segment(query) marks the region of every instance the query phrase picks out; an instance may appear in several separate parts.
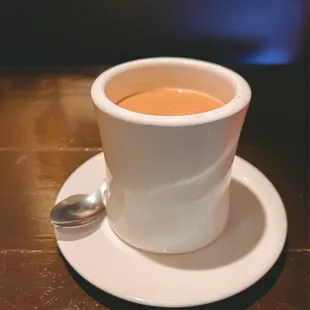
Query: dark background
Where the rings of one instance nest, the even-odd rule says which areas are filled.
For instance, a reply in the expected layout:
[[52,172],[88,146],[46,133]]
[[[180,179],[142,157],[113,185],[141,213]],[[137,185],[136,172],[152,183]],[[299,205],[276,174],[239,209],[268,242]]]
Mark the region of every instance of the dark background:
[[301,64],[306,67],[309,50],[308,45],[308,0],[168,0],[162,1],[140,0],[83,0],[27,0],[7,0],[0,3],[0,36],[1,40],[0,57],[0,64],[112,64],[132,59],[151,56],[182,56],[202,59],[227,64],[263,64],[272,65]]

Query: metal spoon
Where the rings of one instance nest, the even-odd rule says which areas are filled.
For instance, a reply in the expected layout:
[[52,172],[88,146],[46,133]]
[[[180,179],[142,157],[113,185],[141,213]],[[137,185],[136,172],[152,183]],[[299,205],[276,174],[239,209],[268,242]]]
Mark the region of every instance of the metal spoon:
[[100,187],[98,191],[90,195],[84,195],[80,194],[71,196],[61,201],[54,206],[51,212],[50,217],[50,221],[54,226],[62,228],[73,228],[85,226],[91,224],[96,221],[103,216],[105,209],[105,204],[103,200],[105,196],[106,188],[105,184]]

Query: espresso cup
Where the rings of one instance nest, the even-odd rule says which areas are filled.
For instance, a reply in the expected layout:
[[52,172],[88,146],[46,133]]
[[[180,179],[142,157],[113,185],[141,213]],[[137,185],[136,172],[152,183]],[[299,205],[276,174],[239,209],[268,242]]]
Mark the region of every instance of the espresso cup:
[[[104,199],[109,223],[116,234],[125,242],[139,249],[152,252],[173,254],[194,251],[207,245],[218,237],[223,230],[227,221],[229,212],[229,192],[232,166],[240,134],[244,121],[251,95],[250,87],[240,75],[224,67],[212,63],[196,60],[180,58],[151,58],[132,61],[116,66],[102,73],[93,84],[91,90],[105,158],[106,172],[106,190]],[[130,95],[149,90],[167,88],[183,88],[206,93],[226,103],[218,109],[198,114],[179,116],[158,116],[142,114],[121,108],[116,103]]]

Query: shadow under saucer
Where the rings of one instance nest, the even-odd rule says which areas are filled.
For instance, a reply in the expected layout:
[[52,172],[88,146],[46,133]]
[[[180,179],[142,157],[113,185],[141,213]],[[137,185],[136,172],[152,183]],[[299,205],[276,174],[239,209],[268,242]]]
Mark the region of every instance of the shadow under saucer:
[[[281,274],[286,261],[286,256],[284,250],[277,261],[264,277],[247,289],[233,296],[217,302],[205,305],[190,307],[186,307],[187,309],[194,310],[245,310],[263,297],[274,285]],[[86,294],[92,298],[99,304],[112,310],[168,310],[172,308],[165,307],[161,307],[147,306],[130,302],[111,295],[97,288],[82,277],[73,269],[60,252],[60,254],[69,273],[73,279]],[[180,310],[185,308],[173,308],[175,310],[179,309]]]

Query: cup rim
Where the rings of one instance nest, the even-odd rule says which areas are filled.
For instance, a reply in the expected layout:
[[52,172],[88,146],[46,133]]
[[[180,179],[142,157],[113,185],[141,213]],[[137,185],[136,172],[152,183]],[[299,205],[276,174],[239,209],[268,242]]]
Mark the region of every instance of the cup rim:
[[[155,126],[169,126],[174,127],[196,125],[213,122],[222,119],[226,118],[237,113],[243,109],[249,104],[251,97],[251,90],[249,85],[244,78],[235,72],[227,68],[217,64],[205,61],[187,58],[165,57],[156,57],[154,58],[145,58],[126,62],[110,68],[103,72],[96,78],[91,87],[91,94],[92,100],[96,107],[100,110],[112,117],[127,122]],[[188,65],[192,67],[203,68],[215,72],[233,84],[235,89],[235,94],[232,100],[219,108],[209,111],[197,114],[172,116],[161,116],[138,113],[123,108],[114,103],[105,95],[104,90],[106,84],[115,76],[134,68],[139,68],[150,65],[166,65]]]

